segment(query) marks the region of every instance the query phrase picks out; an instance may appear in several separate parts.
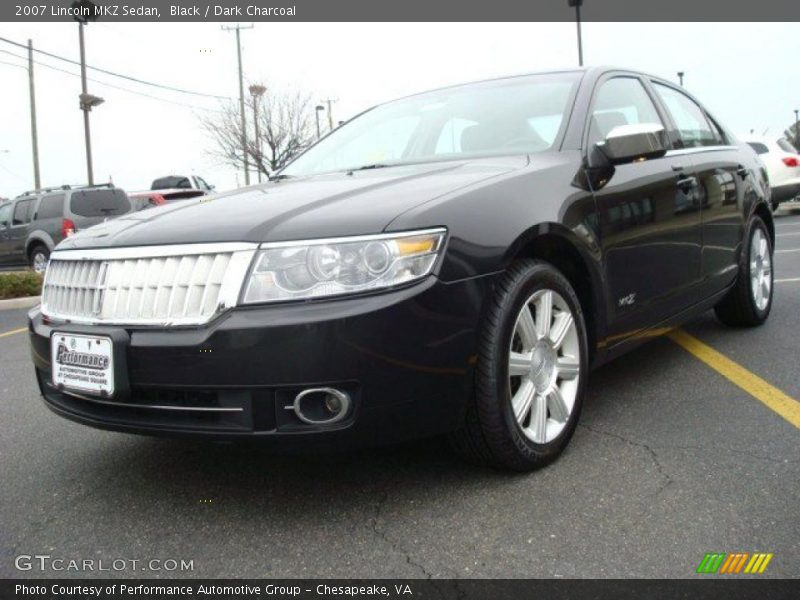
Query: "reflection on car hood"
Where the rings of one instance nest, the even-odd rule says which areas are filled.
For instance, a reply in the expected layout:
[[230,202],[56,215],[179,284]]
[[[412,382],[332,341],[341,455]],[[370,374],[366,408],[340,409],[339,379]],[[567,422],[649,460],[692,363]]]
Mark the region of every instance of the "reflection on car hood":
[[[238,241],[252,242],[279,241],[376,233],[381,231],[398,215],[424,202],[525,166],[528,157],[517,156],[498,158],[399,166],[348,173],[337,173],[279,181],[200,198],[172,202],[167,205],[130,214],[80,232],[61,243],[57,249],[63,249]],[[420,226],[435,226],[441,223],[428,223]]]

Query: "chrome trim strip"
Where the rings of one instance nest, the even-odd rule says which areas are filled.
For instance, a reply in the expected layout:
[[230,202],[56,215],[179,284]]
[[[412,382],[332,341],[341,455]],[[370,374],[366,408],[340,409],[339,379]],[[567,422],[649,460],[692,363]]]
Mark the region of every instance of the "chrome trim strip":
[[94,403],[119,407],[147,409],[183,411],[200,412],[243,412],[244,408],[238,407],[192,407],[161,405],[151,405],[128,403],[119,402],[96,399],[73,392],[65,390],[59,390],[53,386],[49,386],[53,389],[63,394],[68,395],[86,401]]
[[701,153],[719,151],[739,150],[739,146],[729,145],[717,145],[715,146],[704,146],[692,148],[688,148],[668,150],[666,154],[667,157],[674,156],[680,156]]
[[368,241],[392,239],[399,239],[424,235],[435,234],[447,234],[447,229],[444,227],[426,229],[411,231],[389,232],[378,234],[350,236],[331,238],[321,238],[275,242],[269,242],[263,243],[258,247],[261,249],[269,249],[291,247],[346,243],[356,243]]
[[105,248],[67,249],[56,249],[51,255],[51,259],[62,260],[119,260],[141,258],[156,258],[178,256],[189,256],[214,253],[230,253],[257,249],[259,244],[242,242],[224,242],[220,243],[203,243],[193,244],[144,246]]

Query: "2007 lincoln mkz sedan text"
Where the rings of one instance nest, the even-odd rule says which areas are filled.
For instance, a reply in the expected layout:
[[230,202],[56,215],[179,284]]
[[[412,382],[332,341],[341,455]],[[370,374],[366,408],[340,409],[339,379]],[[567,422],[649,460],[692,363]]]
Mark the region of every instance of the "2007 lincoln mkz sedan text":
[[640,343],[653,328],[670,326],[713,307],[722,322],[743,327],[762,324],[771,310],[774,231],[765,171],[750,147],[737,141],[703,106],[681,88],[652,76],[621,70],[594,68],[513,77],[445,88],[380,105],[345,123],[297,158],[266,184],[139,212],[94,227],[62,241],[50,258],[41,307],[30,313],[30,337],[38,381],[47,406],[64,417],[101,428],[140,433],[271,440],[281,445],[326,448],[448,433],[457,449],[485,463],[519,471],[545,465],[562,451],[576,428],[589,369]]

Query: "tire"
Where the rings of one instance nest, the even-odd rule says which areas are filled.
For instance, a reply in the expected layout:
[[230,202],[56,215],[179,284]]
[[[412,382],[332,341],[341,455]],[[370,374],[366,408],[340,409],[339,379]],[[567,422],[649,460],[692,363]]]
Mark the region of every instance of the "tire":
[[772,201],[771,203],[771,207],[773,212],[777,211],[780,205],[780,203],[776,201]]
[[[486,310],[480,333],[475,389],[462,428],[450,436],[454,449],[473,461],[498,468],[524,472],[545,466],[557,458],[569,442],[579,418],[588,370],[587,336],[581,306],[568,280],[549,263],[533,260],[515,262],[499,282]],[[551,308],[547,320],[544,315],[549,301]]]
[[29,263],[32,269],[38,273],[43,274],[46,268],[50,256],[50,252],[48,248],[42,244],[36,244],[31,250],[29,256],[30,258]]
[[[772,304],[774,290],[773,251],[768,230],[760,217],[753,216],[746,231],[746,242],[741,253],[738,278],[734,286],[714,309],[718,319],[726,325],[737,327],[751,327],[763,324],[769,315]],[[754,280],[757,276],[759,283],[758,287]]]

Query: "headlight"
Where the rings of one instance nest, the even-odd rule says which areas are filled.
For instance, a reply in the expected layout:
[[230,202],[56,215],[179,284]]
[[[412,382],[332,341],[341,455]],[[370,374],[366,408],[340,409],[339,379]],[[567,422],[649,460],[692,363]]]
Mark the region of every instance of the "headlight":
[[421,279],[430,274],[443,246],[446,230],[440,229],[323,240],[271,243],[263,244],[255,259],[255,265],[246,286],[243,302],[247,304],[314,298],[356,293],[390,287]]

